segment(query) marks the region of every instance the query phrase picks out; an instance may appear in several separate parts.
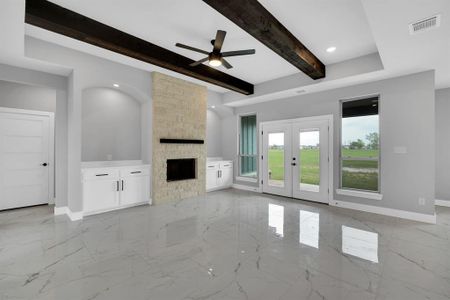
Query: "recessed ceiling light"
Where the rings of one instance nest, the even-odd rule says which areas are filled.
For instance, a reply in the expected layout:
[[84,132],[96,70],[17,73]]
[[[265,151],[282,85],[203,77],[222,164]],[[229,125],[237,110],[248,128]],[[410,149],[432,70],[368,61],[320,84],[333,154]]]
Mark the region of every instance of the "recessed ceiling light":
[[211,106],[212,109],[215,109],[216,106],[212,105],[214,106]]
[[119,84],[113,84],[114,87],[119,88],[120,87]]
[[329,53],[331,53],[335,51],[336,49],[337,48],[333,46],[328,48],[325,50]]

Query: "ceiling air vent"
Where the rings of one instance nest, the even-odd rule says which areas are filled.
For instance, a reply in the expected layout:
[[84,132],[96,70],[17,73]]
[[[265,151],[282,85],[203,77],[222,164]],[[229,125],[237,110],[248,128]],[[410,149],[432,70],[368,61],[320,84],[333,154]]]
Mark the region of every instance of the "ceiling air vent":
[[409,25],[410,34],[415,34],[420,32],[429,30],[440,26],[441,17],[440,15],[436,15],[431,17],[430,17],[413,23]]

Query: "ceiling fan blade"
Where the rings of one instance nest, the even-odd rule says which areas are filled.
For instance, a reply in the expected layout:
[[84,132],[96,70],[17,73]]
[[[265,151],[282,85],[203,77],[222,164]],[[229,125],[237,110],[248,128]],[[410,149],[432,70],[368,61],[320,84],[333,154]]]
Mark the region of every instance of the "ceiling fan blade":
[[230,69],[234,67],[225,60],[226,59],[221,58],[221,59],[222,64],[225,68]]
[[238,56],[245,55],[250,55],[255,54],[255,50],[253,49],[247,49],[249,50],[244,50],[232,51],[224,52],[222,53],[222,57]]
[[200,60],[190,64],[190,66],[197,66],[203,63],[204,62],[208,61],[209,58],[207,57],[205,58],[204,58]]
[[226,31],[218,30],[216,34],[216,37],[214,41],[214,47],[213,51],[219,53],[222,48],[226,34]]
[[193,51],[208,55],[210,53],[204,50],[193,47],[179,43],[176,43],[176,46],[182,48]]

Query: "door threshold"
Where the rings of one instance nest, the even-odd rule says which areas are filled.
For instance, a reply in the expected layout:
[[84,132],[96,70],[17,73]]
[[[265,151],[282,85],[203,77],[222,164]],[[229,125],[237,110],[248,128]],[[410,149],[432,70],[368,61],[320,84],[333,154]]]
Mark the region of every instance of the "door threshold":
[[270,195],[292,200],[297,201],[303,201],[311,203],[327,205],[327,206],[331,205],[328,203],[322,202],[310,200],[305,199],[301,199],[292,197],[285,196],[274,194],[263,192],[261,193],[263,194]]
[[27,206],[22,207],[12,208],[0,210],[0,213],[4,212],[8,212],[11,211],[24,209],[29,208],[44,206],[47,206],[51,204],[45,203],[44,204],[40,204]]

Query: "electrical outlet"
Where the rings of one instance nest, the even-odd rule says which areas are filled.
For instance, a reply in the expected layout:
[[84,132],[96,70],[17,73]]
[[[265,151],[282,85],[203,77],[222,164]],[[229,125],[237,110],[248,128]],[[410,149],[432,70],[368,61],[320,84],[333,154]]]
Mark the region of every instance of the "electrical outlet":
[[426,199],[422,197],[420,197],[419,200],[419,205],[424,206],[426,203]]

